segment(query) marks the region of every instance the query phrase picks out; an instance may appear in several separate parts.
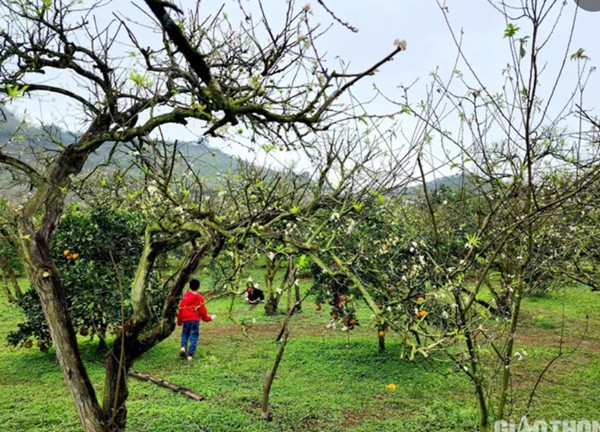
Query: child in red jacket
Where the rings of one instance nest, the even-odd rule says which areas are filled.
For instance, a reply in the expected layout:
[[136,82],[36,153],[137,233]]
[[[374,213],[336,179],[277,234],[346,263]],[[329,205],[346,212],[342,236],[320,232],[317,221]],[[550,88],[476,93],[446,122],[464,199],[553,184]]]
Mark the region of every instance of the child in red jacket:
[[[184,294],[180,304],[177,320],[178,325],[183,325],[180,353],[180,358],[185,358],[186,354],[189,361],[193,360],[199,337],[199,326],[200,320],[209,322],[215,319],[217,315],[208,315],[203,296],[197,292],[200,286],[199,280],[193,279],[189,282],[190,290]],[[188,347],[188,340],[189,342],[189,350]]]

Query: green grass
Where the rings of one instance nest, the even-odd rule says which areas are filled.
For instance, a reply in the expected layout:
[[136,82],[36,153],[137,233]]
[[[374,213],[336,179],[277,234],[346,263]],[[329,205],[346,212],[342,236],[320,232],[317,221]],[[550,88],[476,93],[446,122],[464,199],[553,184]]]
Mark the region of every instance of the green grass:
[[[217,322],[202,325],[201,345],[196,362],[181,361],[177,355],[179,330],[136,362],[134,369],[183,385],[207,397],[205,402],[196,402],[151,384],[130,379],[128,431],[302,431],[307,430],[340,431],[473,431],[477,416],[471,385],[463,374],[453,371],[441,358],[409,362],[400,358],[401,342],[391,334],[387,339],[388,349],[384,355],[378,354],[376,334],[367,308],[359,309],[360,327],[350,334],[323,329],[329,317],[327,308],[318,313],[308,301],[303,313],[292,320],[291,337],[270,396],[275,420],[268,424],[261,418],[259,406],[265,375],[271,366],[280,345],[273,341],[282,317],[265,317],[260,306],[251,311],[239,299],[234,307],[236,318],[252,326],[247,337],[242,336],[237,326],[226,318],[229,302],[226,298],[208,303],[209,312],[218,314]],[[575,287],[565,295],[558,293],[527,299],[524,305],[523,326],[516,349],[528,353],[514,368],[515,412],[521,413],[537,374],[558,351],[564,309],[566,324],[563,339],[566,354],[549,371],[540,387],[532,407],[532,417],[550,419],[594,418],[600,410],[597,384],[600,380],[599,294]],[[22,317],[20,311],[0,298],[0,431],[78,431],[80,427],[59,367],[54,361],[53,352],[42,354],[36,349],[27,350],[8,347],[3,339]],[[82,337],[81,344],[91,377],[100,396],[103,384],[103,368],[88,362],[97,357],[94,344]],[[590,316],[587,332],[578,350],[571,353],[586,329],[586,315]],[[395,391],[385,388],[390,382],[398,385]]]

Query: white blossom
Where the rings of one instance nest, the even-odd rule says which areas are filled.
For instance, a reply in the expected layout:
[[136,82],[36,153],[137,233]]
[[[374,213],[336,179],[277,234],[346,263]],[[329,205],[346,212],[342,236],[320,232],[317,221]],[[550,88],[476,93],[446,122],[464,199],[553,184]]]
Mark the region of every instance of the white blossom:
[[353,232],[356,225],[356,221],[352,219],[351,219],[346,230],[346,234],[350,234]]
[[399,48],[399,49],[404,51],[405,50],[407,49],[407,44],[406,40],[401,40],[397,39],[394,41],[394,45]]

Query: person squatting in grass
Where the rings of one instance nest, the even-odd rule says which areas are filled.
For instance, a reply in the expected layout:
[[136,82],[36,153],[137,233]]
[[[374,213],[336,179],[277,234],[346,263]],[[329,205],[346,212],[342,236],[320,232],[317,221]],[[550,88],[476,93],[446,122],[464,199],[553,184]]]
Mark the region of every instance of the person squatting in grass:
[[251,305],[251,309],[257,304],[264,301],[265,296],[263,291],[256,287],[252,282],[247,282],[247,288],[244,294],[244,300]]
[[[331,319],[330,323],[325,327],[328,329],[336,329],[336,323],[340,318],[344,318],[345,323],[346,313],[344,307],[344,295],[336,291],[333,295],[333,299],[328,303],[332,306]],[[345,324],[344,327],[340,330],[344,331],[348,330]]]
[[182,331],[180,354],[181,359],[187,357],[188,361],[193,361],[199,337],[199,330],[200,320],[207,322],[214,321],[217,315],[208,315],[208,313],[203,296],[198,292],[200,285],[199,280],[193,279],[189,283],[189,290],[184,294],[179,306],[177,321],[178,326],[183,326]]

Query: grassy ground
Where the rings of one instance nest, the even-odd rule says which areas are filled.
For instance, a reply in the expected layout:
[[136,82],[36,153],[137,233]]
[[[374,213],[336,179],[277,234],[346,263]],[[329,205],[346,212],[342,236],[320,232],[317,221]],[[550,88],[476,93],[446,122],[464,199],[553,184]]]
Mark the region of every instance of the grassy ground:
[[[222,298],[208,304],[209,311],[219,316],[217,322],[202,325],[201,345],[196,362],[181,361],[177,356],[179,331],[137,361],[134,369],[183,385],[205,396],[207,401],[196,402],[151,384],[130,379],[129,431],[275,431],[309,430],[400,431],[472,431],[476,422],[476,407],[469,382],[443,362],[433,360],[409,362],[400,358],[400,341],[392,335],[387,338],[388,350],[384,355],[378,354],[376,335],[366,308],[358,310],[362,325],[350,334],[324,329],[329,317],[327,308],[319,312],[307,301],[303,313],[294,319],[290,341],[272,391],[272,409],[276,420],[267,424],[261,419],[259,405],[265,374],[270,368],[279,346],[274,340],[281,318],[266,318],[260,308],[251,311],[239,300],[235,307],[235,316],[252,326],[247,337],[240,335],[239,327],[225,319],[230,302]],[[517,350],[528,353],[516,367],[513,385],[515,415],[520,415],[537,374],[558,351],[563,311],[566,318],[565,355],[550,368],[533,402],[532,418],[548,419],[594,419],[600,412],[598,385],[600,381],[600,303],[598,295],[580,287],[565,294],[557,293],[526,300]],[[37,350],[16,349],[5,345],[5,336],[20,321],[20,311],[0,298],[0,431],[78,431],[79,423],[52,352],[44,355]],[[103,368],[88,362],[88,369],[99,395],[103,385]],[[97,357],[94,344],[82,338],[80,343],[87,362]],[[390,382],[398,385],[395,391],[385,388]],[[583,341],[578,343],[587,323],[588,329]]]

